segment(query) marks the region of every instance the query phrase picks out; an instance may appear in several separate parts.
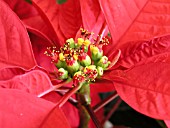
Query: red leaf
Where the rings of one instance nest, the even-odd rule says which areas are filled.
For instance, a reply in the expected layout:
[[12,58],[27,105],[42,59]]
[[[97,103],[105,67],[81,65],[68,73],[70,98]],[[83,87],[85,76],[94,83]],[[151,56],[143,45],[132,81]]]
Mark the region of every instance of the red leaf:
[[45,128],[54,128],[58,127],[63,128],[68,128],[70,127],[65,117],[59,108],[54,104],[50,102],[36,97],[26,93],[21,92],[17,90],[4,89],[0,88],[0,98],[1,96],[0,103],[0,126],[4,128],[36,128],[40,127]]
[[[5,1],[18,16],[24,23],[29,32],[36,34],[39,36],[44,37],[47,39],[47,36],[49,37],[51,37],[51,33],[48,27],[41,17],[40,16],[37,11],[32,4],[29,3],[24,0],[20,1],[22,0],[5,0]],[[51,40],[48,39],[49,44],[55,45],[54,44]],[[46,36],[44,35],[48,35]]]
[[170,127],[170,120],[164,120],[165,123],[167,127],[168,128]]
[[148,61],[155,62],[160,60],[165,61],[164,59],[168,59],[168,57],[166,57],[170,51],[170,36],[168,35],[169,36],[158,37],[160,38],[155,38],[149,41],[130,42],[128,44],[124,45],[120,48],[122,52],[121,56],[117,64],[125,68],[130,68],[137,65],[142,64],[144,64],[148,62]]
[[29,69],[35,66],[36,64],[32,51],[30,43],[28,36],[24,27],[20,22],[20,21],[7,5],[2,1],[0,1],[0,13],[1,11],[0,20],[0,31],[1,29],[0,38],[1,36],[0,41],[1,42],[0,49],[0,69],[9,66],[17,66],[22,67],[26,69]]
[[[43,0],[42,1],[36,0],[32,0],[32,4],[36,9],[39,12],[39,16],[35,17],[32,18],[25,21],[23,22],[25,22],[29,25],[34,28],[34,27],[39,30],[43,32],[41,33],[47,34],[48,37],[52,40],[54,44],[58,47],[61,45],[59,41],[58,42],[58,38],[54,27],[51,21],[49,20],[54,19],[55,19],[56,13],[58,11],[58,7],[53,5],[57,4],[56,3],[56,1],[54,0],[47,1]],[[33,19],[35,19],[35,22],[32,22]]]
[[[78,109],[74,106],[68,102],[64,104],[61,109],[62,109],[63,113],[65,113],[67,119],[72,128],[77,128],[79,124],[79,118]],[[61,100],[61,96],[55,92],[52,92],[44,96],[43,97],[43,98],[49,101],[56,103],[59,101],[60,98]],[[73,117],[74,114],[74,119]]]
[[84,28],[90,31],[94,32],[94,34],[102,34],[102,32],[106,24],[106,22],[103,14],[100,7],[98,0],[80,0],[81,10],[83,25]]
[[166,34],[170,32],[170,24],[169,19],[170,11],[167,9],[170,8],[170,4],[168,0],[131,0],[127,2],[128,1],[120,0],[111,0],[107,1],[99,0],[100,2],[101,7],[103,11],[109,27],[113,40],[113,45],[117,45],[117,47],[123,44],[133,40],[133,41],[138,40],[149,39],[155,36],[160,36],[158,35]]
[[36,60],[38,65],[42,67],[46,70],[50,72],[55,72],[57,69],[53,63],[51,63],[51,58],[45,55],[44,52],[48,49],[46,48],[52,46],[49,42],[38,36],[33,34],[30,34],[30,38],[32,43],[33,50],[35,57]]
[[[81,21],[80,5],[78,0],[69,0],[65,3],[61,5],[57,5],[55,0],[50,1],[46,0],[34,0],[34,4],[33,4],[38,10],[41,14],[41,16],[51,25],[49,25],[57,35],[59,39],[62,43],[68,38],[75,37],[76,34],[79,29],[82,22]],[[53,5],[55,5],[56,3],[56,6]],[[58,43],[60,43],[59,41]]]
[[0,81],[4,80],[8,80],[16,76],[16,75],[20,75],[25,73],[26,72],[22,69],[20,68],[3,68],[5,69],[1,69],[0,72]]
[[29,93],[37,95],[51,88],[52,86],[51,82],[48,76],[43,72],[39,70],[33,70],[28,73],[14,77],[12,79],[4,81],[0,81],[0,87],[7,88],[17,89],[22,90]]
[[[139,65],[126,71],[118,71],[117,74],[114,70],[110,75],[110,76],[113,80],[115,83],[115,88],[122,99],[135,109],[140,112],[151,117],[161,119],[170,119],[170,113],[169,115],[170,109],[170,104],[169,106],[170,98],[170,87],[169,85],[170,81],[169,77],[170,73],[170,64],[165,62],[151,62],[144,65]],[[113,77],[116,76],[115,78]]]
[[94,92],[99,93],[106,92],[110,92],[115,90],[114,86],[112,81],[107,80],[103,79],[99,80],[96,80],[95,83],[90,84],[90,89],[92,92],[93,93]]
[[[39,15],[25,19],[22,20],[24,23],[27,29],[30,33],[36,34],[36,35],[41,37],[47,40],[48,43],[52,45],[55,45],[54,41],[53,43],[54,39],[53,34],[51,34],[51,30],[50,29],[47,25]],[[56,37],[55,42],[58,42],[58,40]]]
[[[75,37],[77,32],[80,28],[80,27],[82,24],[82,20],[80,6],[79,0],[67,0],[67,2],[63,4],[57,6],[59,7],[58,14],[58,24],[59,25],[54,27],[59,27],[55,30],[60,32],[57,34],[61,36],[62,34],[64,39],[67,39],[72,37],[73,38]],[[53,21],[53,22],[57,22],[57,21]]]
[[37,15],[37,11],[35,9],[30,3],[26,2],[26,0],[4,0],[10,7],[19,17],[19,18],[23,20],[24,19],[26,19]]

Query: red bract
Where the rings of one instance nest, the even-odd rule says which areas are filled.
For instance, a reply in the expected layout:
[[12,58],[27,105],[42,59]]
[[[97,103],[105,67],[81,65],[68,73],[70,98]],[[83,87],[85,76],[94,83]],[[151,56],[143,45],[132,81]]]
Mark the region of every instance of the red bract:
[[[2,0],[1,2],[2,3],[1,5],[0,12],[2,13],[0,16],[0,31],[1,29],[0,38],[1,36],[0,41],[1,42],[0,49],[1,49],[0,54],[1,57],[0,62],[0,69],[7,67],[13,66],[22,67],[26,69],[29,69],[36,65],[35,58],[34,60],[32,49],[31,51],[31,46],[30,41],[28,37],[28,34],[24,31],[26,31],[23,25],[24,24],[21,24],[19,19],[13,14],[11,14],[12,12],[7,5],[4,4]],[[10,21],[13,20],[13,22]]]
[[40,128],[38,127],[47,128],[53,128],[55,127],[68,128],[70,127],[65,118],[64,115],[60,109],[54,104],[48,101],[38,98],[27,93],[22,92],[18,90],[0,88],[0,97],[2,98],[0,101],[0,107],[1,105],[0,114],[0,126],[4,128],[10,128],[8,127],[19,128]]
[[[167,77],[170,72],[168,67],[170,58],[169,57],[169,36],[164,36],[166,37],[162,37],[154,39],[150,41],[145,41],[136,43],[136,45],[131,45],[130,42],[123,53],[122,51],[122,58],[120,58],[117,64],[118,68],[119,66],[119,71],[114,69],[109,73],[108,77],[111,77],[108,79],[113,79],[114,82],[115,80],[115,87],[119,94],[122,98],[123,99],[134,108],[139,111],[149,116],[161,119],[169,119],[168,110],[169,112],[169,107],[167,103],[169,102],[169,88],[168,83],[170,82],[168,78]],[[120,69],[124,69],[125,70],[120,70]]]
[[169,12],[162,6],[170,7],[169,3],[165,1],[152,1],[148,0],[140,1],[136,1],[132,0],[131,2],[119,1],[113,1],[105,2],[100,0],[100,4],[103,10],[112,36],[113,44],[117,48],[121,48],[122,54],[117,64],[110,73],[109,77],[115,82],[115,87],[122,99],[127,102],[130,106],[143,113],[152,117],[162,119],[169,119],[169,114],[168,116],[169,108],[168,104],[169,100],[169,94],[167,93],[169,89],[169,81],[167,77],[169,73],[169,36],[158,37],[149,41],[131,41],[134,40],[142,40],[154,37],[159,35],[166,34],[170,31],[169,27],[169,22],[166,22],[169,17]]
[[[0,119],[0,127],[5,127],[3,128],[12,127],[17,128],[21,127],[32,128],[42,127],[47,128],[52,128],[57,126],[65,128],[69,126],[63,114],[56,104],[54,104],[26,93],[24,92],[29,92],[33,94],[36,94],[40,92],[45,90],[51,86],[51,83],[48,76],[42,71],[31,71],[27,74],[23,75],[22,74],[29,71],[32,68],[37,65],[34,58],[31,45],[26,31],[23,25],[18,18],[6,4],[2,1],[0,1],[0,13],[1,11],[0,20],[0,28],[1,32],[0,36],[1,46],[0,57],[1,55],[0,68],[0,73],[1,77],[0,86],[1,86],[0,93],[1,100],[0,101],[1,110]],[[43,81],[44,85],[41,83]]]
[[[111,81],[115,82],[115,87],[121,97],[131,106],[137,110],[145,114],[155,118],[164,119],[169,119],[169,114],[168,116],[169,108],[168,104],[169,100],[168,87],[169,82],[167,77],[169,73],[169,36],[160,37],[155,39],[151,40],[152,37],[161,35],[169,33],[169,22],[167,22],[167,18],[168,20],[170,12],[163,7],[170,7],[170,4],[165,1],[152,1],[148,0],[142,1],[135,1],[133,0],[129,2],[123,1],[103,1],[99,0],[110,30],[112,37],[112,47],[108,47],[107,51],[113,52],[113,48],[117,49],[118,47],[122,53],[120,58],[116,65],[112,69],[112,71],[108,71],[109,74],[105,74],[105,78],[108,76]],[[143,40],[145,39],[150,39],[150,41],[132,41],[135,40]]]
[[111,0],[106,2],[101,0],[99,0],[100,2],[101,7],[103,11],[109,27],[110,31],[112,35],[113,44],[117,46],[117,47],[129,41],[134,41],[139,40],[150,39],[155,36],[158,36],[169,33],[170,31],[169,27],[170,23],[168,21],[170,12],[165,8],[169,8],[170,5],[168,1],[164,0],[163,1],[157,0],[151,1],[153,0],[130,0],[129,2],[122,0]]

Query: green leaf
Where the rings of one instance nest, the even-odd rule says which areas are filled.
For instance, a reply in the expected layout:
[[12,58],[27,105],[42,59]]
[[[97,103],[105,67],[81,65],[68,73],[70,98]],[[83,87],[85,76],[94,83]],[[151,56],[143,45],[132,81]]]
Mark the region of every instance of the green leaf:
[[62,4],[66,2],[68,0],[56,0],[58,4]]

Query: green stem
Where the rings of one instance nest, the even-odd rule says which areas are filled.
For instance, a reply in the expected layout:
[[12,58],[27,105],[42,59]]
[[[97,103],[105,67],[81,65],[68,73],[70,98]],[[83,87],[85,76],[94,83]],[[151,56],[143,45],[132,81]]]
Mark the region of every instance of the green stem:
[[81,105],[79,105],[79,113],[80,119],[79,128],[88,128],[88,126],[90,119],[90,115],[89,115],[87,110],[86,110],[85,106]]
[[89,83],[84,82],[82,86],[77,93],[77,98],[79,102],[78,108],[79,107],[80,123],[79,128],[88,128],[88,124],[90,119],[90,116],[88,112],[85,107],[85,106],[90,104],[91,103],[90,92],[90,88]]

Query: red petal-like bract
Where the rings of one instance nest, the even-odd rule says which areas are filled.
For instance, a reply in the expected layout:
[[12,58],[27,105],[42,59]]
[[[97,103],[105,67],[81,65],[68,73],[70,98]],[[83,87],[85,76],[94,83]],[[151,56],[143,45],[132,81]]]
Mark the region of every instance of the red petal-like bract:
[[36,34],[36,35],[31,33],[30,35],[29,33],[30,37],[30,41],[31,39],[34,54],[37,64],[42,67],[46,70],[50,72],[56,72],[57,70],[57,69],[53,63],[51,63],[51,59],[50,57],[45,55],[44,52],[48,49],[46,48],[51,46],[49,42],[45,40]]
[[2,1],[0,1],[0,13],[1,11],[0,20],[0,43],[1,41],[0,50],[0,57],[1,55],[0,62],[0,69],[4,68],[8,66],[17,66],[22,67],[25,69],[29,69],[35,66],[36,64],[32,51],[30,41],[27,34],[25,29],[23,25],[21,24],[19,19],[18,18],[6,4]]
[[138,42],[139,44],[135,45],[130,43],[126,47],[127,51],[122,52],[122,58],[118,62],[120,69],[128,69],[126,70],[113,70],[108,77],[115,82],[115,88],[122,99],[135,109],[140,112],[145,114],[151,117],[162,119],[170,119],[170,104],[169,106],[170,98],[170,87],[169,85],[170,81],[169,77],[170,73],[170,36],[165,36],[148,41]]
[[[54,28],[57,30],[55,31],[59,31],[61,32],[57,34],[61,36],[63,35],[63,39],[65,36],[65,39],[72,38],[74,38],[76,35],[77,31],[79,31],[80,27],[82,24],[82,20],[80,6],[79,0],[67,0],[67,2],[61,5],[58,5],[59,10],[58,11],[58,26],[53,26],[58,28]],[[60,39],[62,39],[61,37]]]
[[8,80],[16,76],[16,75],[20,75],[25,73],[25,71],[23,69],[19,68],[4,68],[0,70],[0,81],[7,80]]
[[[79,124],[79,118],[78,109],[74,106],[68,102],[64,104],[61,108],[61,109],[66,116],[67,119],[72,128],[77,128]],[[52,102],[57,103],[60,98],[61,100],[61,96],[59,95],[55,92],[52,92],[44,96],[43,97],[43,98]]]
[[170,104],[169,106],[170,98],[170,87],[169,85],[170,81],[169,77],[170,73],[170,64],[168,64],[164,62],[154,62],[156,63],[152,63],[134,67],[128,71],[122,72],[120,77],[124,77],[119,81],[116,81],[119,83],[115,83],[115,87],[118,92],[118,93],[122,99],[135,109],[140,112],[151,117],[161,119],[170,119]]
[[154,62],[159,61],[166,61],[163,59],[168,59],[168,54],[170,51],[170,35],[166,36],[160,37],[159,38],[155,38],[149,41],[143,41],[133,42],[129,42],[125,45],[121,46],[120,48],[122,52],[120,53],[122,53],[117,64],[120,66],[128,69],[140,64],[140,65],[143,64],[148,63],[148,61]]
[[[47,37],[49,37],[53,40],[56,35],[51,34],[51,31],[47,25],[47,24],[40,16],[35,7],[31,4],[27,2],[25,1],[27,0],[4,0],[11,8],[24,23],[24,24],[29,32],[33,33],[39,36],[43,36],[43,39],[45,36],[47,40]],[[51,39],[50,41],[49,38],[47,41],[49,44],[54,45],[54,44]],[[53,6],[55,4],[54,2]],[[57,41],[56,39],[55,42]]]
[[18,90],[6,89],[4,89],[0,88],[0,98],[1,96],[0,105],[1,106],[0,113],[0,127],[3,128],[50,128],[54,128],[58,127],[63,128],[68,128],[70,127],[64,116],[64,115],[58,107],[54,104],[48,101],[38,98],[27,93],[22,92]]
[[36,10],[30,3],[26,2],[26,0],[4,0],[9,6],[18,16],[19,18],[23,20],[24,19],[25,19],[36,16],[38,14]]
[[170,120],[164,120],[165,123],[167,127],[168,128],[170,127]]
[[98,0],[80,0],[81,10],[83,25],[83,27],[89,31],[94,32],[95,35],[100,34],[102,34],[103,29],[105,28],[106,24],[105,18],[101,10]]
[[159,36],[163,34],[166,34],[170,32],[170,21],[169,23],[170,18],[170,14],[169,7],[170,9],[170,4],[169,0],[129,0],[128,2],[124,0],[110,0],[106,1],[102,0],[99,0],[100,2],[101,7],[103,11],[109,27],[113,40],[113,45],[115,45],[119,46],[128,41],[132,41],[139,40],[149,39],[155,36]]
[[108,80],[102,79],[100,80],[96,80],[96,82],[95,83],[91,83],[90,86],[91,91],[92,93],[96,92],[101,93],[106,92],[110,92],[115,90],[114,87],[113,82]]
[[[47,23],[51,25],[51,28],[49,29],[53,29],[54,32],[58,34],[57,35],[59,39],[63,44],[65,40],[72,37],[73,38],[74,38],[77,32],[82,24],[82,20],[80,10],[80,4],[78,0],[69,0],[65,3],[61,5],[58,5],[55,0],[50,0],[52,1],[46,0],[33,0],[34,2],[33,6],[34,5],[37,8],[40,13],[41,16],[45,19]],[[60,41],[59,43],[58,41],[57,43],[61,45]]]
[[19,75],[9,80],[5,81],[0,81],[0,87],[7,88],[22,90],[25,92],[26,92],[37,95],[51,88],[52,86],[51,82],[48,76],[43,72],[39,70],[35,70],[31,71],[25,74],[21,75]]

